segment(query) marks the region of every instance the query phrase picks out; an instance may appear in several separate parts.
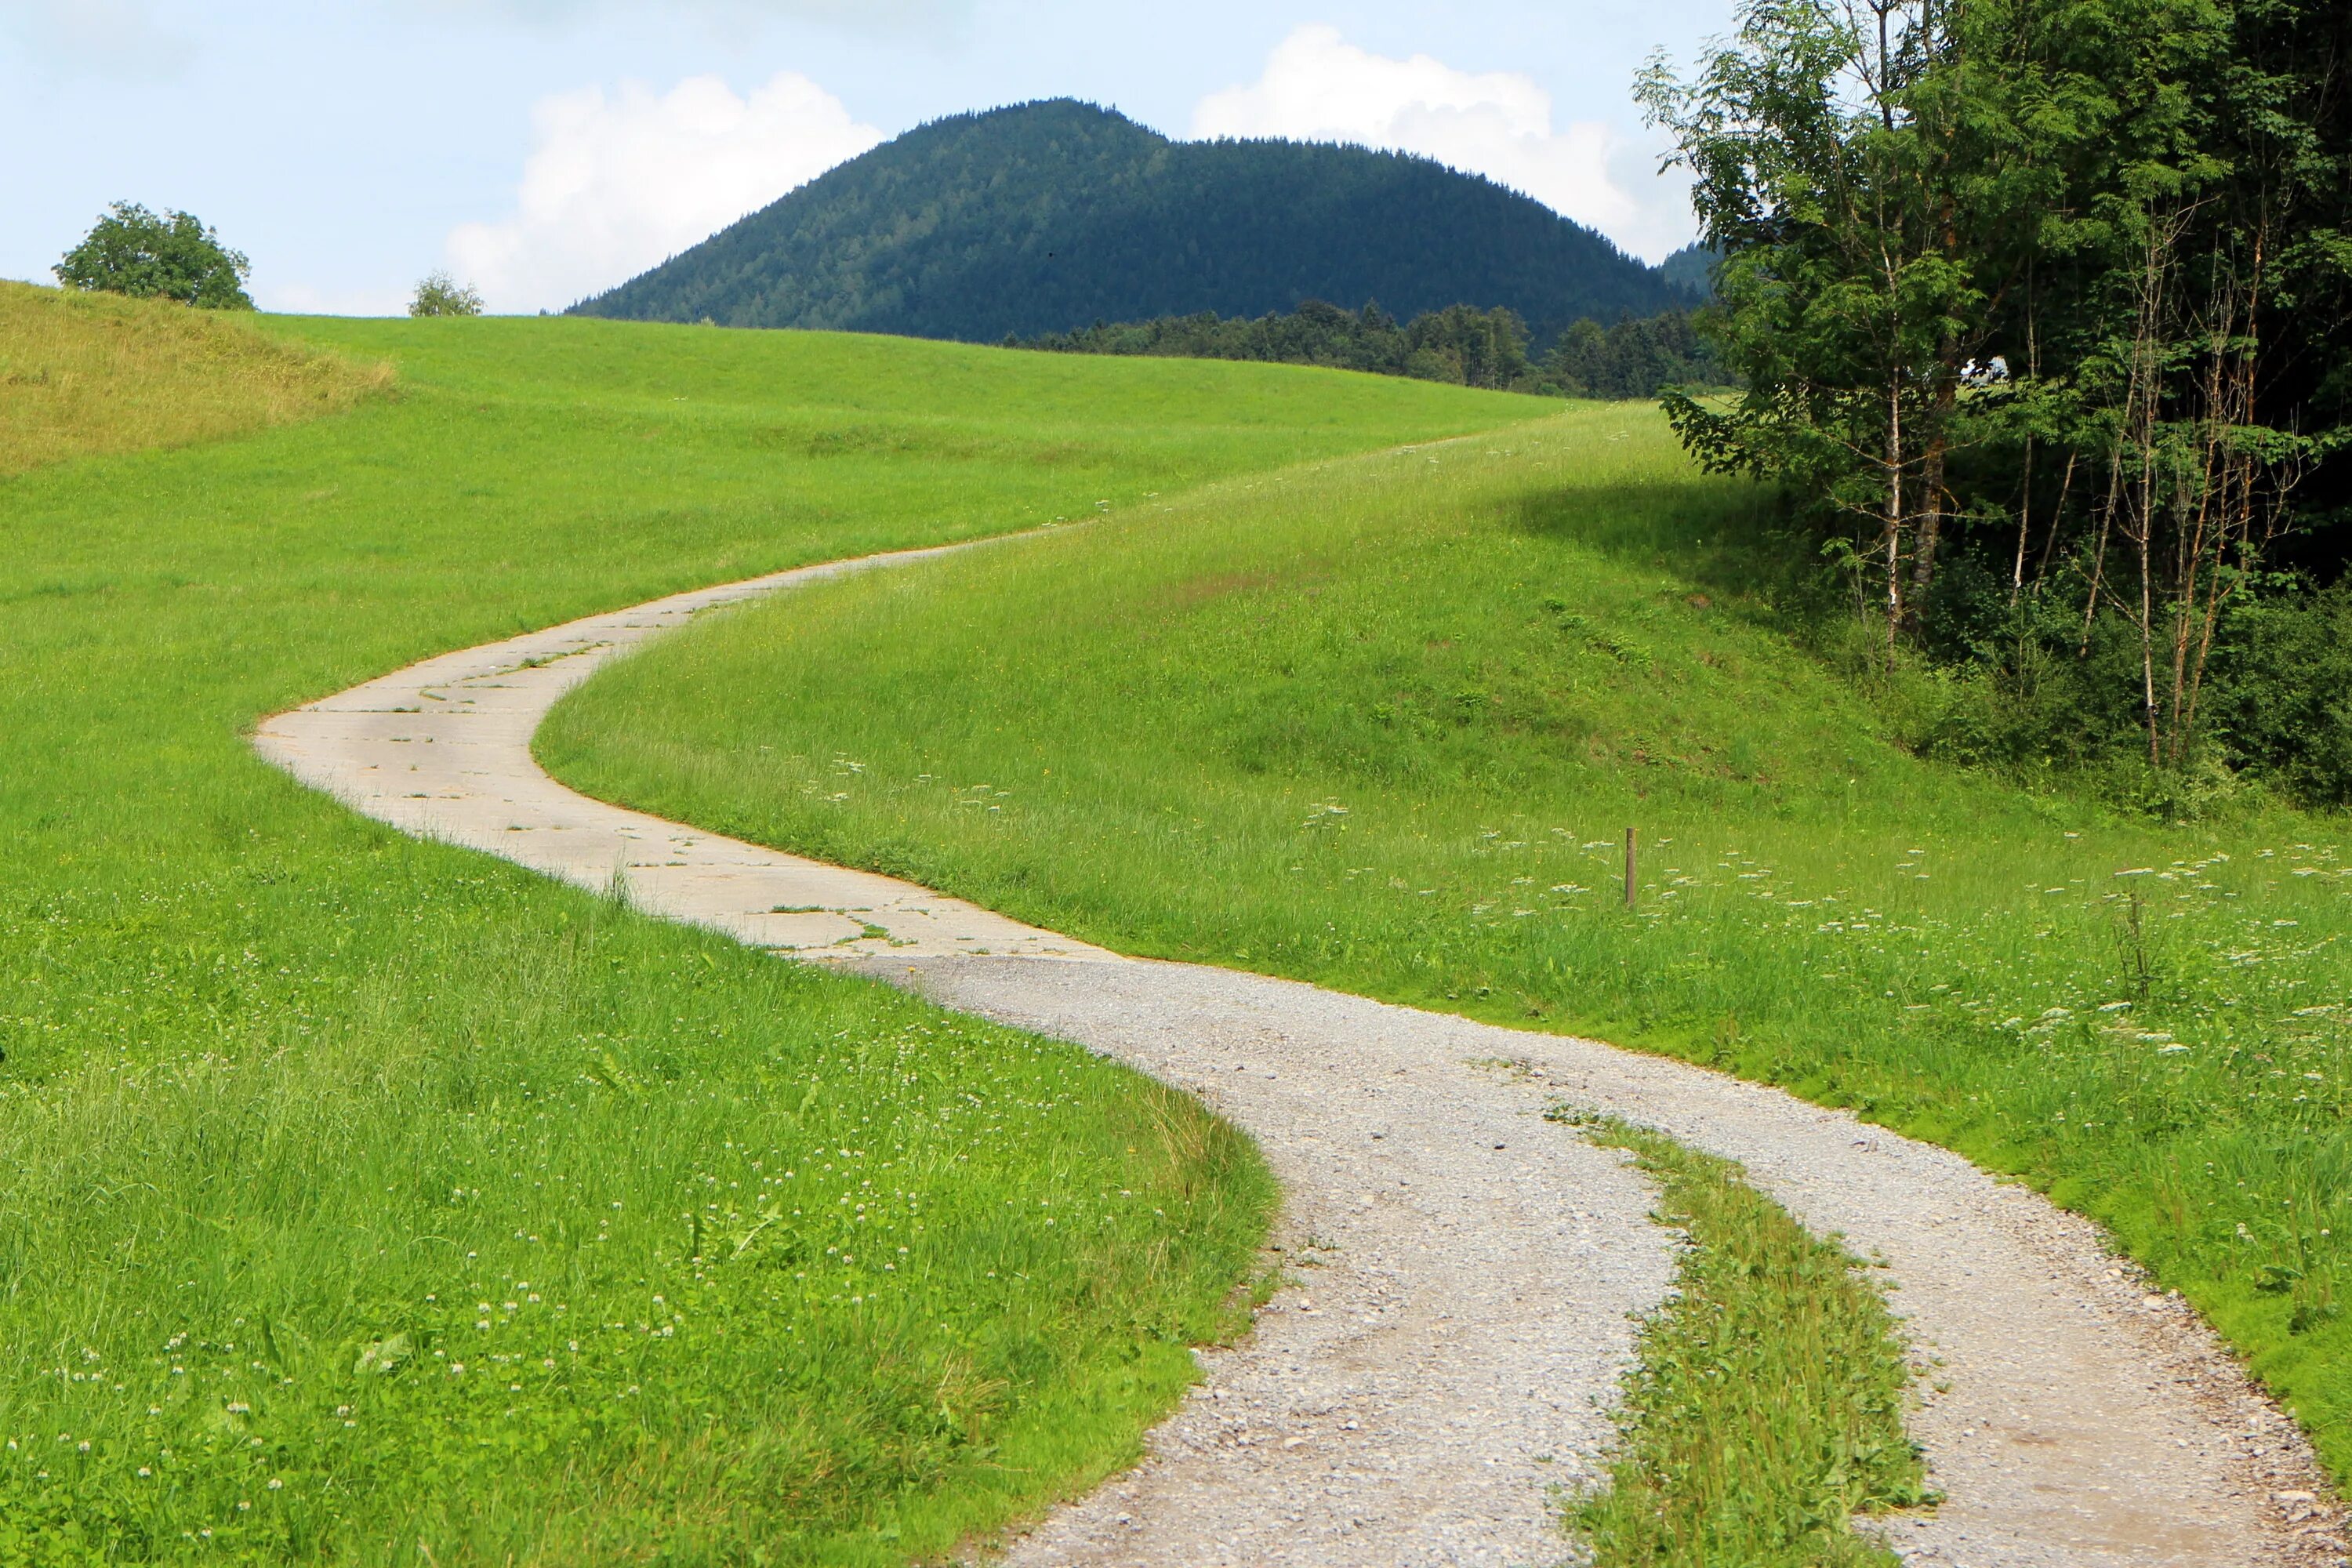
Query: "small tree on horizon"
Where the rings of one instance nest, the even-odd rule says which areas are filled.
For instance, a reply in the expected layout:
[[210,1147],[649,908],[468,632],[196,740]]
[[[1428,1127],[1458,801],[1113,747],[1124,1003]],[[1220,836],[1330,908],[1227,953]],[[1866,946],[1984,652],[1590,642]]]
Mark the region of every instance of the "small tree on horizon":
[[419,281],[407,312],[415,318],[449,316],[468,317],[483,314],[484,304],[479,293],[470,286],[458,284],[447,272],[436,270]]
[[252,310],[255,303],[241,286],[252,268],[247,256],[221,245],[217,233],[185,211],[152,212],[139,204],[117,201],[52,270],[63,286],[79,289],[113,292],[139,298],[165,298],[199,308]]

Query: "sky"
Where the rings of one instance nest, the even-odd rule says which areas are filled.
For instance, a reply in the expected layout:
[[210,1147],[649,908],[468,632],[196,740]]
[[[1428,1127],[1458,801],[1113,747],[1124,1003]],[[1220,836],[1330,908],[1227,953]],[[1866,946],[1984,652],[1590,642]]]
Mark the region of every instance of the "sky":
[[501,312],[557,309],[631,277],[878,142],[942,115],[1055,96],[1098,101],[1173,137],[1276,136],[1344,141],[1422,153],[1523,191],[1654,261],[1693,235],[1684,183],[1657,170],[1664,143],[1631,102],[1633,74],[1658,47],[1683,64],[1732,23],[1732,0],[1368,0],[1349,5],[1271,0],[0,0],[0,141],[19,150],[0,167],[0,277],[52,281],[48,269],[113,200],[194,212],[253,260],[252,294],[268,310],[396,313],[425,273],[446,268]]

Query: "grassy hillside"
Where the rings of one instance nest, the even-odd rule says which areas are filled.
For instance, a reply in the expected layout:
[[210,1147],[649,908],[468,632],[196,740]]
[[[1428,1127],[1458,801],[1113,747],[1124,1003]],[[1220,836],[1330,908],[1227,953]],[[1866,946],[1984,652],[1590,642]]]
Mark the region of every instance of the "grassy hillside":
[[1202,310],[1250,318],[1318,299],[1354,309],[1370,299],[1405,317],[1457,304],[1515,309],[1547,340],[1577,318],[1645,315],[1688,300],[1680,287],[1533,199],[1423,158],[1344,146],[1266,141],[1173,142],[1112,111],[1064,99],[949,118],[922,126],[830,172],[639,277],[574,308],[589,315],[743,326],[845,329],[983,342]]
[[271,339],[238,315],[0,281],[0,480],[40,464],[105,453],[173,446],[343,410],[389,385],[389,371]]
[[[332,418],[205,444],[54,464],[0,481],[0,1563],[121,1561],[541,1563],[906,1562],[1100,1473],[1192,1374],[1185,1343],[1224,1328],[1226,1293],[1250,1268],[1270,1189],[1247,1146],[1186,1101],[1094,1058],[649,921],[485,858],[401,839],[272,773],[244,744],[254,719],[441,649],[791,563],[1027,525],[1256,468],[1519,416],[1526,403],[1420,385],[1242,367],[1054,360],[935,344],[565,321],[260,322],[275,337],[399,366],[399,388]],[[129,447],[154,439],[136,405],[103,405],[73,422],[81,438]],[[177,340],[161,335],[139,374],[163,378]],[[0,319],[54,303],[11,291]],[[233,375],[188,393],[231,399]]]
[[[1770,558],[1752,492],[1691,474],[1655,413],[1623,405],[1580,410],[1495,435],[1241,480],[1087,530],[928,567],[819,587],[687,635],[598,678],[556,711],[541,752],[575,786],[732,834],[903,874],[1091,940],[1640,1045],[1780,1082],[2021,1173],[2092,1215],[2208,1312],[2298,1410],[2339,1475],[2352,1468],[2352,1322],[2342,1315],[2351,1207],[2352,871],[2340,821],[2275,812],[2169,829],[1921,762],[1892,745],[1872,708],[1801,650],[1749,590]],[[1646,843],[1641,907],[1621,907],[1621,835],[1632,824]]]

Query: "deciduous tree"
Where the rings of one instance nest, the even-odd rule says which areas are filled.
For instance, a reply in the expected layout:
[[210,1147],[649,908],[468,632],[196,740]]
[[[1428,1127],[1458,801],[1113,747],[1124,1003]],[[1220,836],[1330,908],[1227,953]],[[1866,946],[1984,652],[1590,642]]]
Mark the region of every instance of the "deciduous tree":
[[251,268],[246,255],[222,246],[216,233],[190,213],[176,210],[156,215],[137,203],[117,202],[52,270],[64,286],[147,298],[163,298],[203,308],[250,310],[254,303],[242,286]]
[[480,315],[485,308],[479,293],[470,286],[458,284],[446,271],[435,271],[419,281],[408,308],[409,316],[417,318],[451,316],[468,317]]

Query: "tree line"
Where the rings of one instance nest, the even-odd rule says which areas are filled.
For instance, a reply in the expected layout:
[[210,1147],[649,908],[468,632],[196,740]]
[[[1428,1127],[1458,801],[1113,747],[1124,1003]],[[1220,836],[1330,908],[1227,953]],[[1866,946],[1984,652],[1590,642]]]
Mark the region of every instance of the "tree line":
[[1311,300],[1295,310],[1249,318],[1199,312],[1006,340],[1006,345],[1052,352],[1207,358],[1317,365],[1494,389],[1605,399],[1654,398],[1668,385],[1719,386],[1725,378],[1721,364],[1687,309],[1620,320],[1607,326],[1586,318],[1573,322],[1546,352],[1533,353],[1526,322],[1509,308],[1481,309],[1462,303],[1422,313],[1402,323],[1372,302],[1355,311]]
[[2166,791],[2219,763],[2268,769],[2315,798],[2352,802],[2352,609],[2342,590],[2352,463],[2352,8],[2336,0],[1749,0],[1736,33],[1684,78],[1654,60],[1639,90],[1651,119],[1674,134],[1716,270],[1705,326],[1740,392],[1724,400],[1668,392],[1667,411],[1688,447],[1710,467],[1779,480],[1811,522],[1892,668],[1924,655],[1982,699],[1953,709],[1943,742],[1987,758],[2137,759]]

